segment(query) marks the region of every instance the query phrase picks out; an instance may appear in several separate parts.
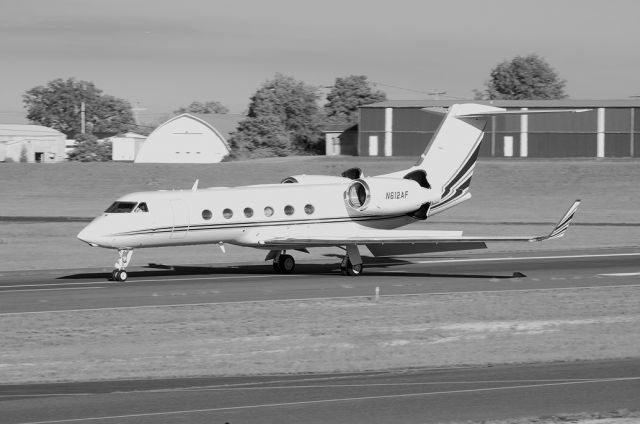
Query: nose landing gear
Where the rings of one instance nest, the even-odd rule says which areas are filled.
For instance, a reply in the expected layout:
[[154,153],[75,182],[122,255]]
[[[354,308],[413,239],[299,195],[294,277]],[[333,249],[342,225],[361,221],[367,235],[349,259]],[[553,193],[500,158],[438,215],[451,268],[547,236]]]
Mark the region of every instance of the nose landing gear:
[[118,249],[118,258],[115,264],[115,268],[112,272],[112,281],[124,282],[127,280],[128,276],[126,269],[130,262],[133,253],[133,249]]

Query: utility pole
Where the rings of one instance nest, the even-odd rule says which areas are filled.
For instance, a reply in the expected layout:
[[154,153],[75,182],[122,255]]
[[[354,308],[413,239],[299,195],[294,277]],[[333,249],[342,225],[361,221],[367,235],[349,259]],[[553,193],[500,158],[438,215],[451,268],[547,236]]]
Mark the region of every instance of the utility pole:
[[86,129],[85,120],[85,102],[83,101],[82,100],[80,108],[81,124],[81,134],[85,134]]

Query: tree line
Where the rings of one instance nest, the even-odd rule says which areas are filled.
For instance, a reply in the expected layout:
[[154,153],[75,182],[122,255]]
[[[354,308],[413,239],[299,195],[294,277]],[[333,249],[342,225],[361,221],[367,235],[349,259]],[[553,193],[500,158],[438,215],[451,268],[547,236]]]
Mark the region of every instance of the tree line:
[[[251,97],[246,115],[230,138],[231,158],[242,158],[321,153],[323,146],[320,126],[328,124],[349,125],[357,123],[359,106],[386,100],[386,95],[363,75],[352,75],[336,78],[327,95],[325,104],[320,106],[321,88],[307,84],[290,76],[278,73],[274,77],[264,82]],[[99,143],[97,139],[133,131],[148,133],[135,122],[131,104],[127,101],[104,93],[91,82],[69,78],[52,80],[45,85],[35,87],[27,91],[23,97],[28,119],[32,122],[56,129],[77,142],[76,148],[70,155],[70,160],[91,161],[103,161],[112,159],[110,143]],[[503,61],[493,68],[482,90],[474,90],[476,99],[557,99],[567,97],[564,90],[566,83],[544,59],[535,54],[518,56],[509,61]],[[229,113],[228,108],[219,102],[212,101],[196,101],[176,109],[173,113]]]

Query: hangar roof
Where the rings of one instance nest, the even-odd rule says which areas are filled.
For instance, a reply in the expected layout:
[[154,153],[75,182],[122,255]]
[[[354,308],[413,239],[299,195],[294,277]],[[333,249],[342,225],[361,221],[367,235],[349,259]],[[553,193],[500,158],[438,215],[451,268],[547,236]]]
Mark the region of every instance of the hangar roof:
[[548,100],[495,100],[491,101],[483,100],[470,100],[391,100],[360,106],[363,108],[414,108],[437,107],[448,107],[454,104],[461,103],[475,103],[507,108],[520,108],[524,107],[531,108],[618,108],[640,107],[640,99],[610,99],[582,100],[570,99]]
[[239,114],[205,114],[187,113],[187,115],[193,116],[207,123],[218,131],[223,136],[225,140],[229,139],[231,133],[236,132],[239,122],[246,118],[246,116]]
[[63,135],[64,134],[54,129],[47,127],[38,125],[16,124],[0,124],[0,135],[7,136],[31,136],[29,137],[40,136]]

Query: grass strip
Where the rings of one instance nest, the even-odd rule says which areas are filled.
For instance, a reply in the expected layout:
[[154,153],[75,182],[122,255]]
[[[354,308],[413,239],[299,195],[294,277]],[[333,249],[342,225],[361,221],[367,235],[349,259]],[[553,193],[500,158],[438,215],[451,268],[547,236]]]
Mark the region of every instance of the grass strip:
[[380,370],[397,368],[576,360],[635,357],[640,342],[640,287],[618,287],[601,289],[583,289],[537,292],[497,292],[383,297],[379,302],[366,298],[264,302],[191,306],[6,315],[2,317],[0,360],[0,381],[7,383],[224,375]]

